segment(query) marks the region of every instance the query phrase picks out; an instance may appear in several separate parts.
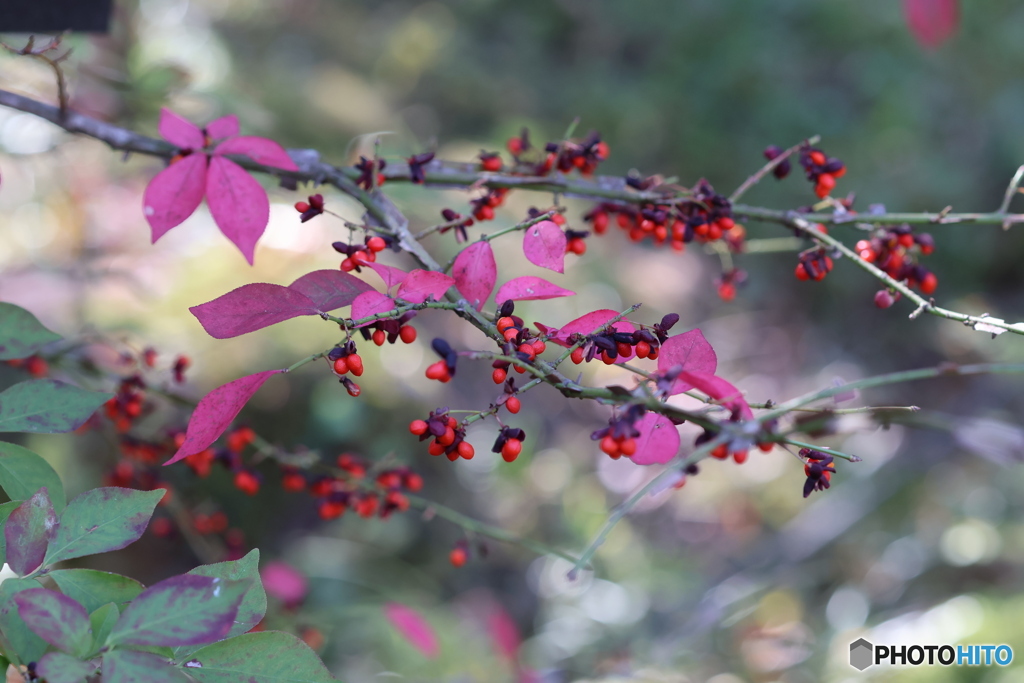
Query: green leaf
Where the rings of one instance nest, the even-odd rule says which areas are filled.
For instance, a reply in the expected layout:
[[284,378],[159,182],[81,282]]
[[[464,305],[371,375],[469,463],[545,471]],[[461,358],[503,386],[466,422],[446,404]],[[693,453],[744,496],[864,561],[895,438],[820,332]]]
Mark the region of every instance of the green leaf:
[[222,579],[185,574],[167,579],[148,588],[132,601],[124,611],[109,638],[109,643],[150,646],[180,646],[210,643],[225,638],[233,626],[238,607],[252,581],[227,581]]
[[90,624],[93,635],[93,643],[91,654],[99,651],[104,645],[109,635],[117,621],[120,615],[117,605],[111,602],[106,604],[92,612],[90,615]]
[[95,664],[81,660],[61,652],[53,652],[45,654],[38,663],[37,671],[49,683],[79,683],[87,676],[93,673],[96,668]]
[[62,593],[76,600],[84,606],[87,611],[93,612],[108,603],[123,605],[131,600],[144,590],[144,586],[133,579],[118,574],[89,569],[63,569],[50,571],[48,575],[56,582]]
[[241,559],[200,566],[188,572],[189,574],[220,578],[231,581],[252,579],[251,585],[244,595],[234,620],[236,622],[227,635],[234,636],[247,632],[262,620],[267,608],[267,598],[258,570],[260,554],[258,549],[254,549]]
[[57,592],[43,588],[36,588],[20,592],[13,598],[22,619],[35,633],[52,645],[74,656],[83,657],[88,654],[92,643],[91,625],[88,614],[84,607],[74,600]]
[[18,579],[12,578],[4,581],[0,586],[0,630],[10,644],[22,663],[38,661],[49,645],[44,640],[31,631],[18,614],[18,610],[13,598],[19,592],[30,589],[42,587],[40,583],[33,579]]
[[102,659],[102,677],[103,683],[188,683],[189,679],[179,670],[169,663],[166,658],[154,654],[129,650],[114,650],[106,653]]
[[0,302],[0,360],[17,359],[24,358],[33,354],[47,344],[60,340],[61,336],[45,328],[32,313],[20,307],[10,303]]
[[201,683],[317,683],[335,680],[314,651],[303,642],[291,634],[275,631],[243,634],[208,646],[195,652],[192,659],[183,665],[189,674]]
[[3,530],[6,522],[11,513],[23,502],[19,500],[14,500],[0,505],[0,567],[6,562],[6,541],[5,534]]
[[7,564],[18,576],[24,576],[36,570],[42,565],[48,546],[49,540],[53,537],[57,521],[46,487],[43,487],[30,498],[22,503],[11,512],[4,526],[4,533],[6,544]]
[[115,487],[104,487],[86,491],[71,501],[60,519],[60,525],[50,543],[45,561],[48,565],[64,560],[121,549],[137,540],[145,531],[156,505],[166,492],[162,489],[146,491]]
[[46,486],[56,513],[60,513],[66,505],[65,493],[60,478],[54,470],[42,457],[31,451],[15,444],[0,442],[0,485],[11,500],[26,500],[42,487]]
[[82,425],[103,403],[112,398],[113,394],[89,391],[53,379],[42,379],[21,382],[0,393],[0,432],[21,432],[44,433],[70,432]]

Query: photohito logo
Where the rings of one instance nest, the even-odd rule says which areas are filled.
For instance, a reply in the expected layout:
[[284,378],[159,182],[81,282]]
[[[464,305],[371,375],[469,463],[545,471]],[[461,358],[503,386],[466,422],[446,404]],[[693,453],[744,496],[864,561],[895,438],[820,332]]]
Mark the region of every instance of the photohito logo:
[[897,646],[875,645],[862,637],[850,644],[850,664],[860,672],[873,665],[884,664],[904,666],[936,665],[947,666],[1007,666],[1013,661],[1013,649],[1006,644],[994,645],[908,645]]

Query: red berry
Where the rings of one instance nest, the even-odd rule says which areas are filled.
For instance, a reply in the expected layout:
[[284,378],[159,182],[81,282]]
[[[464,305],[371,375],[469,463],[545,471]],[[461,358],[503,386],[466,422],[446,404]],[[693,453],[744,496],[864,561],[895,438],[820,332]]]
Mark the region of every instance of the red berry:
[[512,317],[502,317],[497,320],[496,325],[499,332],[503,333],[509,328],[514,327],[515,323]]
[[895,302],[895,297],[887,290],[883,289],[875,293],[874,302],[877,307],[883,309],[891,307]]
[[768,452],[772,451],[774,447],[774,443],[770,442],[761,442],[757,444],[757,448],[763,452]]
[[645,341],[639,341],[635,347],[635,352],[638,358],[647,358],[651,350],[650,344]]
[[906,248],[912,247],[914,243],[914,239],[912,234],[908,233],[899,236],[898,241],[900,245]]
[[546,344],[543,340],[537,339],[532,342],[532,347],[534,355],[539,355],[543,353],[546,349]]
[[373,252],[379,252],[383,250],[388,246],[385,240],[379,236],[373,236],[368,239],[366,243],[367,247]]
[[513,340],[518,336],[519,332],[520,331],[513,327],[508,327],[502,333],[505,340],[509,342]]
[[810,275],[808,273],[803,263],[798,263],[795,269],[795,275],[798,280],[805,281],[810,279]]
[[599,141],[594,147],[594,153],[600,160],[604,160],[608,158],[609,154],[609,147],[607,143],[603,141]]
[[418,419],[411,422],[409,426],[409,431],[414,435],[420,436],[426,433],[428,429],[428,425],[426,421]]
[[659,353],[659,349],[657,348],[652,348],[649,354],[648,355],[648,359],[651,360],[656,360],[658,357]]
[[362,359],[358,354],[354,353],[346,357],[345,360],[347,361],[348,369],[355,376],[362,376],[364,368]]
[[343,375],[347,373],[350,369],[347,359],[344,357],[340,357],[334,361],[333,365],[333,369],[336,374]]
[[936,290],[938,282],[936,276],[932,273],[927,273],[921,281],[919,285],[920,289],[924,294],[931,295]]
[[736,295],[736,287],[731,283],[722,283],[718,288],[718,293],[721,299],[728,302],[734,300]]
[[358,397],[361,393],[361,387],[356,383],[350,380],[345,380],[345,386],[347,391],[350,396],[354,397]]
[[455,439],[455,433],[452,427],[447,427],[445,433],[437,438],[436,441],[439,445],[447,447],[454,443]]
[[585,354],[582,347],[576,347],[571,353],[570,357],[573,363],[578,365],[584,361]]
[[[451,550],[449,554],[449,560],[452,566],[456,568],[461,568],[467,562],[468,556],[466,549],[462,547],[456,547]],[[514,138],[513,140],[518,140]]]
[[30,375],[37,378],[45,376],[48,371],[48,364],[44,359],[37,355],[33,355],[26,360],[25,364],[25,368]]
[[425,376],[429,379],[447,382],[450,378],[449,372],[445,361],[441,360],[432,364],[426,369]]
[[821,151],[815,150],[809,153],[809,156],[811,161],[816,165],[821,166],[826,163],[826,157]]
[[507,462],[511,462],[515,461],[521,452],[522,448],[521,440],[517,439],[508,439],[504,445],[501,452],[503,459]]
[[600,235],[605,233],[607,229],[609,221],[609,218],[607,213],[603,211],[596,213],[593,217],[593,226],[596,234]]
[[413,343],[417,337],[417,333],[416,328],[410,325],[402,325],[399,331],[399,336],[404,343],[409,344]]
[[620,456],[620,445],[614,438],[609,435],[603,438],[600,443],[600,450],[612,457],[616,458]]
[[637,445],[635,439],[631,438],[623,439],[619,444],[619,450],[623,456],[630,457],[636,453]]
[[749,450],[743,450],[741,451],[737,451],[732,453],[734,461],[738,464],[743,464],[748,458],[749,454]]
[[350,258],[346,258],[341,262],[340,269],[345,272],[349,272],[356,268],[357,264]]
[[247,470],[240,470],[235,475],[234,480],[234,484],[236,488],[249,495],[254,495],[259,491],[260,483],[257,477],[251,472]]
[[473,217],[480,221],[492,220],[494,217],[494,212],[493,208],[487,205],[482,205],[474,211]]
[[304,201],[299,201],[294,204],[296,211],[300,213],[304,213],[310,209],[310,205]]
[[416,492],[420,491],[423,486],[423,479],[419,474],[412,472],[407,472],[404,476],[404,485],[409,491]]
[[515,396],[510,396],[507,400],[505,404],[510,413],[516,414],[520,412],[521,407],[521,403],[519,399]]
[[836,184],[835,179],[831,174],[824,173],[819,176],[815,189],[815,193],[820,199],[828,196]]
[[711,451],[710,455],[715,458],[720,459],[724,459],[728,457],[728,450],[726,444],[722,444]]
[[514,156],[518,156],[523,150],[523,146],[521,138],[517,137],[511,137],[506,143],[506,147],[510,153]]
[[320,502],[318,509],[318,515],[325,521],[338,518],[342,516],[346,509],[345,504],[341,502],[327,501]]
[[431,443],[428,447],[428,453],[433,456],[438,456],[444,453],[446,447],[440,444],[435,441]]
[[495,368],[492,372],[492,380],[495,384],[499,384],[503,383],[506,379],[507,375],[507,371],[503,369],[499,368]]
[[373,332],[372,336],[372,340],[376,346],[383,346],[386,340],[387,336],[384,330],[378,329]]
[[489,155],[481,159],[481,167],[483,171],[496,172],[501,170],[503,165],[500,157],[496,155]]
[[458,455],[464,459],[468,460],[473,458],[475,454],[475,449],[469,442],[463,441],[458,444],[457,451]]
[[300,492],[306,488],[306,482],[304,476],[297,472],[286,473],[282,478],[282,487],[285,491],[292,492]]

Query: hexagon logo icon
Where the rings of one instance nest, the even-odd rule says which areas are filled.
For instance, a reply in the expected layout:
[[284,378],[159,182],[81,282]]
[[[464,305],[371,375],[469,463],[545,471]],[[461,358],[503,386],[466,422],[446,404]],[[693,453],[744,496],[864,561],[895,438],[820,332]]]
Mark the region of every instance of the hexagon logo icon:
[[873,644],[863,638],[861,638],[850,644],[850,665],[862,672],[873,664]]

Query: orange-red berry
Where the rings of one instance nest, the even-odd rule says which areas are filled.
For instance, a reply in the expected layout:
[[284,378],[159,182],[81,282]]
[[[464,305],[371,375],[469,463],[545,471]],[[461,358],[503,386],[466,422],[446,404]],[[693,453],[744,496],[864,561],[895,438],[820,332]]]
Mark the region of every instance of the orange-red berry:
[[416,340],[417,336],[417,332],[416,328],[410,325],[402,325],[399,331],[399,335],[403,343],[410,344]]
[[417,419],[411,422],[409,426],[409,431],[414,435],[419,436],[425,434],[428,429],[428,425],[426,421]]
[[511,396],[506,400],[505,406],[509,411],[511,413],[516,414],[520,412],[521,407],[521,403],[519,399],[515,396]]
[[520,439],[508,439],[502,448],[501,452],[503,459],[507,462],[512,462],[517,459],[522,449],[522,445]]

